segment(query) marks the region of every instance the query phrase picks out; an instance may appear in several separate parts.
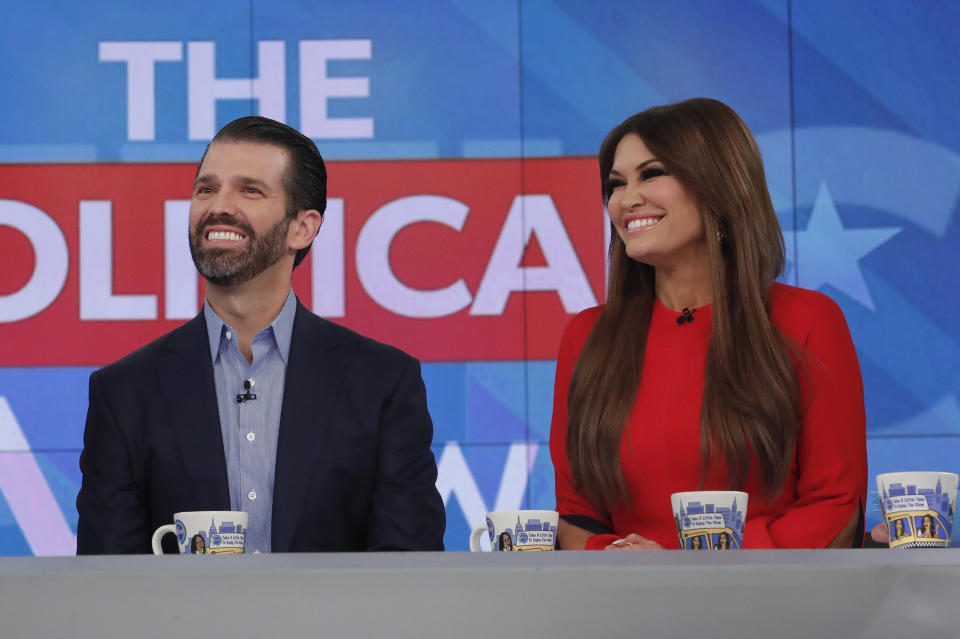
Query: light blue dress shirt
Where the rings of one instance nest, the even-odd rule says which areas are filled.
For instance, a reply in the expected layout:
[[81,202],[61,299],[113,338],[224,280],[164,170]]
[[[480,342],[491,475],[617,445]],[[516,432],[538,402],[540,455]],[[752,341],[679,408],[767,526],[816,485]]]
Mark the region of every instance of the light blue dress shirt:
[[[296,308],[296,298],[291,289],[281,311],[271,324],[254,336],[251,345],[253,360],[250,364],[239,350],[235,331],[219,318],[206,301],[204,309],[215,379],[217,399],[228,476],[231,510],[248,512],[249,516],[248,529],[245,542],[245,552],[271,552],[272,503],[278,436],[285,378]],[[237,402],[237,395],[245,393],[244,380],[252,380],[251,393],[258,397],[254,400]]]

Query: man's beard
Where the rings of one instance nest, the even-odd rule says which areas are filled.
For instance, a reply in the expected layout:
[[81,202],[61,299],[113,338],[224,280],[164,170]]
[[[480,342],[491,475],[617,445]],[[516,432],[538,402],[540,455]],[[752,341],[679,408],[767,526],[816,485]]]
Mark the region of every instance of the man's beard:
[[[189,233],[191,256],[198,271],[208,282],[220,286],[232,286],[247,282],[278,262],[286,253],[286,239],[290,221],[286,216],[260,237],[245,221],[229,216],[211,216],[203,221],[194,232]],[[248,246],[247,251],[239,252],[215,248],[202,248],[202,241],[207,228],[214,225],[222,225],[236,228],[247,236]]]

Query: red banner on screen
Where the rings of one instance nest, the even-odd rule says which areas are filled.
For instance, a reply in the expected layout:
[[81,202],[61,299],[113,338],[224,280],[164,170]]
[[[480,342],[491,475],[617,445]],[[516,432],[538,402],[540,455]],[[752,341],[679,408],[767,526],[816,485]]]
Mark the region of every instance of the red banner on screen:
[[[604,275],[604,226],[592,157],[525,160],[376,161],[329,163],[329,209],[310,256],[294,273],[294,289],[308,308],[369,336],[397,346],[426,361],[553,359],[564,326],[573,313],[602,299]],[[100,365],[118,358],[179,325],[198,311],[204,290],[188,256],[186,218],[195,164],[117,164],[113,165],[9,165],[0,167],[0,365]]]

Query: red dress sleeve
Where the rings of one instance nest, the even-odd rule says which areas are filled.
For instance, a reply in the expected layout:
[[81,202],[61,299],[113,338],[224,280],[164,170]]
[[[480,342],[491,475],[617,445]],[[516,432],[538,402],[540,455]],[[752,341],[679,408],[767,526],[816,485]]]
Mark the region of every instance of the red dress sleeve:
[[582,496],[574,490],[571,472],[566,450],[566,439],[568,427],[567,406],[568,392],[571,376],[578,357],[588,336],[601,312],[602,307],[595,307],[582,312],[571,320],[564,332],[558,354],[554,390],[553,413],[550,434],[550,451],[555,471],[556,509],[560,515],[581,515],[589,517],[612,528],[609,514],[598,511]]
[[[797,474],[795,493],[780,516],[749,518],[745,524],[744,543],[746,548],[804,548],[826,547],[843,529],[856,512],[862,513],[866,498],[867,476],[866,428],[862,380],[856,352],[845,320],[837,304],[822,294],[804,291],[811,312],[808,316],[806,339],[801,344],[798,380],[804,416],[796,445],[795,464],[791,471]],[[783,324],[795,323],[797,318],[783,317]],[[774,307],[774,324],[778,323]]]

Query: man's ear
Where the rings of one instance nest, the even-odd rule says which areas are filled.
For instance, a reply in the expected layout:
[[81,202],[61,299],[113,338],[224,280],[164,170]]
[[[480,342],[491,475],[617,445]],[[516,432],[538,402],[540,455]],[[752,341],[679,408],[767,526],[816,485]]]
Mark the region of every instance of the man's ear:
[[295,251],[305,248],[311,244],[319,229],[322,224],[322,216],[317,209],[309,209],[300,211],[295,219],[291,221],[288,232],[288,246]]

